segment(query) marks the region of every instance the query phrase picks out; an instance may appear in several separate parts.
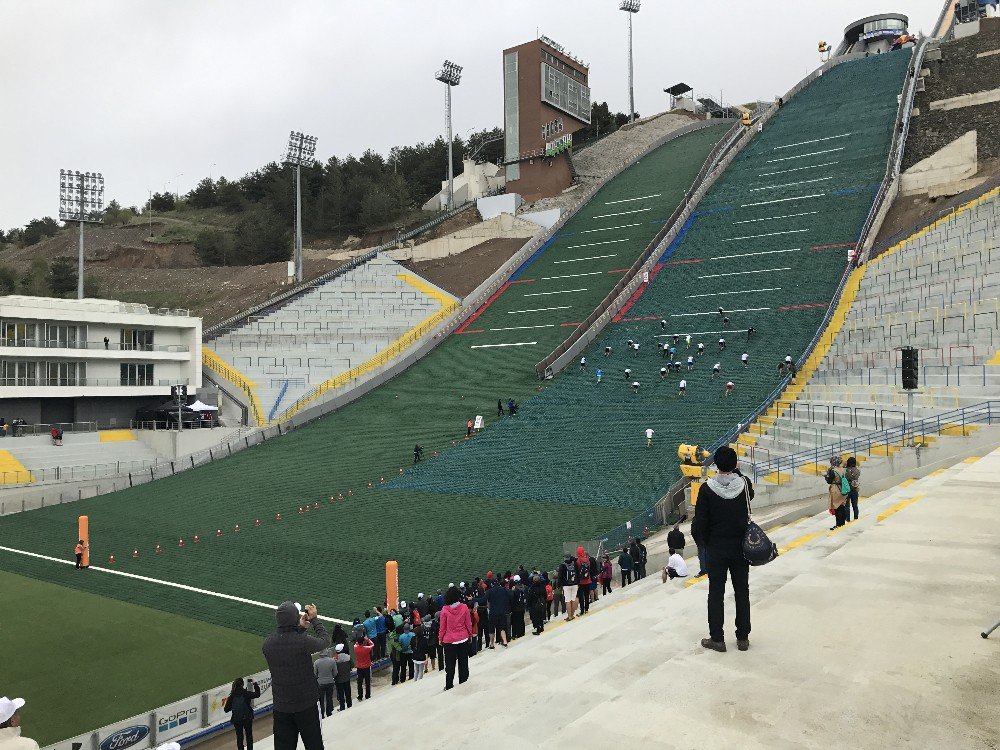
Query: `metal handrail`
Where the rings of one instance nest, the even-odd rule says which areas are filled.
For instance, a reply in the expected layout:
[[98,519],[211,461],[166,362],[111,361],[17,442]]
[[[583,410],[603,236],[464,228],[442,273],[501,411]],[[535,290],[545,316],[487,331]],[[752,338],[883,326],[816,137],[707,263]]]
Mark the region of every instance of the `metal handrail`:
[[29,340],[23,339],[12,342],[5,339],[0,339],[0,348],[33,348],[56,349],[85,350],[127,351],[142,352],[169,352],[178,353],[190,351],[190,347],[185,345],[165,345],[123,344],[119,342],[88,341],[69,342],[40,339]]
[[1000,406],[1000,401],[989,400],[980,403],[906,423],[900,426],[883,429],[852,438],[771,459],[765,464],[766,470],[761,470],[761,464],[752,463],[753,475],[755,480],[761,475],[793,469],[806,464],[818,464],[821,459],[835,455],[869,452],[876,446],[896,446],[907,445],[917,438],[930,434],[940,434],[944,429],[957,424],[964,428],[968,424],[985,422],[992,425],[992,411]]

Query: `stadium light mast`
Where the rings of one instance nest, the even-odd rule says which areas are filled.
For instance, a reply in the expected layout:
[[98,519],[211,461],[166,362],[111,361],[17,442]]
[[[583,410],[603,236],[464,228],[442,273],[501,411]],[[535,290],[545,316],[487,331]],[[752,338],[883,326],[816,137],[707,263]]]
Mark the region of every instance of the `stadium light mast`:
[[75,221],[79,223],[78,268],[78,280],[77,299],[84,299],[84,223],[101,223],[104,205],[104,179],[102,174],[67,170],[60,170],[60,199],[59,218],[66,222]]
[[454,188],[453,155],[452,113],[451,94],[452,87],[459,85],[463,68],[445,59],[442,69],[435,74],[435,79],[446,84],[446,114],[448,145],[448,202],[447,209],[454,209]]
[[634,90],[633,41],[633,16],[639,12],[641,0],[622,0],[620,9],[628,14],[628,77],[629,99],[629,123],[633,122],[635,117]]
[[301,201],[301,182],[300,171],[302,166],[309,166],[313,164],[317,138],[313,136],[309,136],[297,131],[291,131],[284,163],[295,167],[296,185],[296,220],[294,262],[296,283],[301,283],[303,279],[303,263]]

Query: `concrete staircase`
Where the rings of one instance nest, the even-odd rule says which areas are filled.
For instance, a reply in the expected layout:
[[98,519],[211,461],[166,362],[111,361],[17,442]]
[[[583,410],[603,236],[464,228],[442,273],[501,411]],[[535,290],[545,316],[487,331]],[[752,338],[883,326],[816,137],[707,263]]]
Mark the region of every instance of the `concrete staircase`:
[[[115,430],[106,434],[101,432],[65,433],[62,446],[54,446],[49,435],[28,436],[20,438],[7,438],[0,442],[0,450],[6,451],[22,465],[23,469],[9,476],[10,481],[3,480],[4,472],[0,468],[0,484],[28,484],[38,482],[83,480],[141,470],[164,460],[155,451],[140,441],[129,431]],[[125,433],[132,434],[131,439],[124,439]]]
[[[720,654],[703,650],[697,641],[706,634],[705,611],[706,582],[699,579],[661,584],[657,570],[640,582],[601,599],[587,615],[569,624],[554,619],[541,637],[526,636],[505,650],[484,651],[470,661],[471,680],[444,693],[442,672],[401,686],[376,688],[372,699],[323,721],[324,737],[331,747],[362,747],[377,733],[380,743],[443,747],[455,743],[524,748],[640,746],[661,748],[888,747],[995,747],[1000,735],[995,712],[995,686],[1000,675],[995,642],[981,640],[978,632],[1000,617],[995,605],[1000,599],[1000,455],[995,454],[970,460],[861,500],[861,519],[832,532],[828,513],[809,516],[769,531],[783,553],[773,564],[751,570],[752,633],[750,651]],[[732,599],[727,596],[727,634],[731,639]],[[264,750],[272,750],[272,737],[257,743]]]

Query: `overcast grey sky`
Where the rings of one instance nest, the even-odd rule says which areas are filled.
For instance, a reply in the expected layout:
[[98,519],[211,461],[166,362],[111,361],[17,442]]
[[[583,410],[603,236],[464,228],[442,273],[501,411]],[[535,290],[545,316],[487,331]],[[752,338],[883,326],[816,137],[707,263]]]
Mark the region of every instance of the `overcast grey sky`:
[[[204,175],[238,177],[279,156],[292,128],[317,135],[319,159],[430,140],[444,131],[444,87],[432,75],[446,57],[465,67],[461,86],[454,93],[455,133],[502,124],[501,50],[545,33],[591,65],[592,98],[621,111],[627,110],[626,14],[618,10],[619,0],[581,0],[542,3],[537,0],[467,0],[447,3],[425,0],[41,0],[0,0],[0,229],[22,225],[31,218],[57,214],[58,169],[104,172],[108,196],[130,206],[144,203],[148,189],[186,192]],[[692,3],[679,0],[645,0],[635,22],[635,106],[643,116],[666,108],[665,86],[679,81],[734,102],[769,99],[785,91],[818,64],[817,40],[839,43],[844,25],[863,16],[892,10],[909,14],[911,30],[931,32],[943,0],[757,0]]]

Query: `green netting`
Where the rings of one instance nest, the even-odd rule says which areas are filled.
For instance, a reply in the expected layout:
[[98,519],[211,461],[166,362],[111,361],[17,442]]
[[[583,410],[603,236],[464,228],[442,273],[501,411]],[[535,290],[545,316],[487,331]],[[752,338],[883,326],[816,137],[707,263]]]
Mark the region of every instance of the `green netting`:
[[[755,408],[778,385],[777,362],[788,354],[797,359],[814,335],[845,268],[847,245],[856,241],[884,171],[897,104],[896,97],[909,60],[909,50],[837,66],[786,106],[739,157],[700,205],[685,234],[666,252],[665,263],[647,290],[618,323],[610,325],[590,349],[586,369],[574,365],[512,419],[507,419],[438,461],[393,481],[391,487],[503,497],[544,498],[553,502],[634,510],[651,506],[678,477],[677,447],[681,442],[709,445]],[[681,372],[659,377],[664,361],[656,347],[667,339],[658,322],[667,319],[667,333],[692,334],[690,350],[681,339],[676,358],[685,362]],[[724,332],[718,306],[729,310],[730,332]],[[639,357],[625,350],[629,338],[641,342]],[[645,429],[655,430],[653,446],[646,448]],[[748,344],[744,331],[752,326],[758,333]],[[688,355],[696,356],[695,371],[687,372]],[[687,394],[679,396],[679,379],[687,379]],[[733,395],[725,397],[725,381],[734,381]],[[713,363],[722,363],[721,376],[712,378]],[[725,353],[716,346],[721,335],[728,339]],[[699,340],[707,346],[703,358],[695,353]],[[596,368],[605,370],[603,383],[596,384]],[[740,363],[744,350],[750,354],[749,368]],[[634,379],[642,383],[637,395],[629,385]],[[606,346],[612,346],[612,357],[602,356]]]
[[[498,399],[528,400],[539,388],[532,367],[572,329],[558,326],[532,330],[534,346],[473,350],[476,342],[497,342],[503,331],[454,336],[412,368],[359,401],[300,430],[216,463],[130,490],[85,501],[0,518],[0,544],[70,559],[78,514],[89,514],[95,565],[115,553],[120,569],[265,602],[315,600],[326,614],[349,618],[382,598],[385,560],[399,560],[402,592],[425,590],[481,574],[486,567],[506,569],[520,563],[544,565],[559,559],[564,539],[591,537],[632,515],[612,507],[586,509],[531,500],[413,492],[395,493],[366,489],[411,464],[414,443],[423,444],[427,462],[465,437],[467,420],[481,414],[493,423]],[[554,288],[540,277],[560,275],[550,269],[586,265],[587,291],[571,303],[522,304],[518,297],[501,298],[476,321],[476,328],[502,327],[510,309],[569,305],[582,319],[613,286],[619,276],[605,271],[629,267],[677,205],[708,152],[729,126],[725,124],[685,135],[663,147],[607,185],[521,277],[537,281],[511,286],[513,296],[529,286],[541,291]],[[254,632],[267,632],[272,620],[266,612],[199,595],[102,575],[58,575],[59,583]],[[653,208],[617,237],[615,257],[569,264],[554,264],[572,234],[610,224],[592,217],[627,209],[608,210],[606,202],[652,193],[661,194],[643,205]],[[29,575],[49,577],[48,567],[0,552],[0,567]],[[321,505],[300,517],[297,508],[307,502]],[[342,493],[346,499],[331,506],[328,498]],[[560,323],[575,318],[553,317]]]

